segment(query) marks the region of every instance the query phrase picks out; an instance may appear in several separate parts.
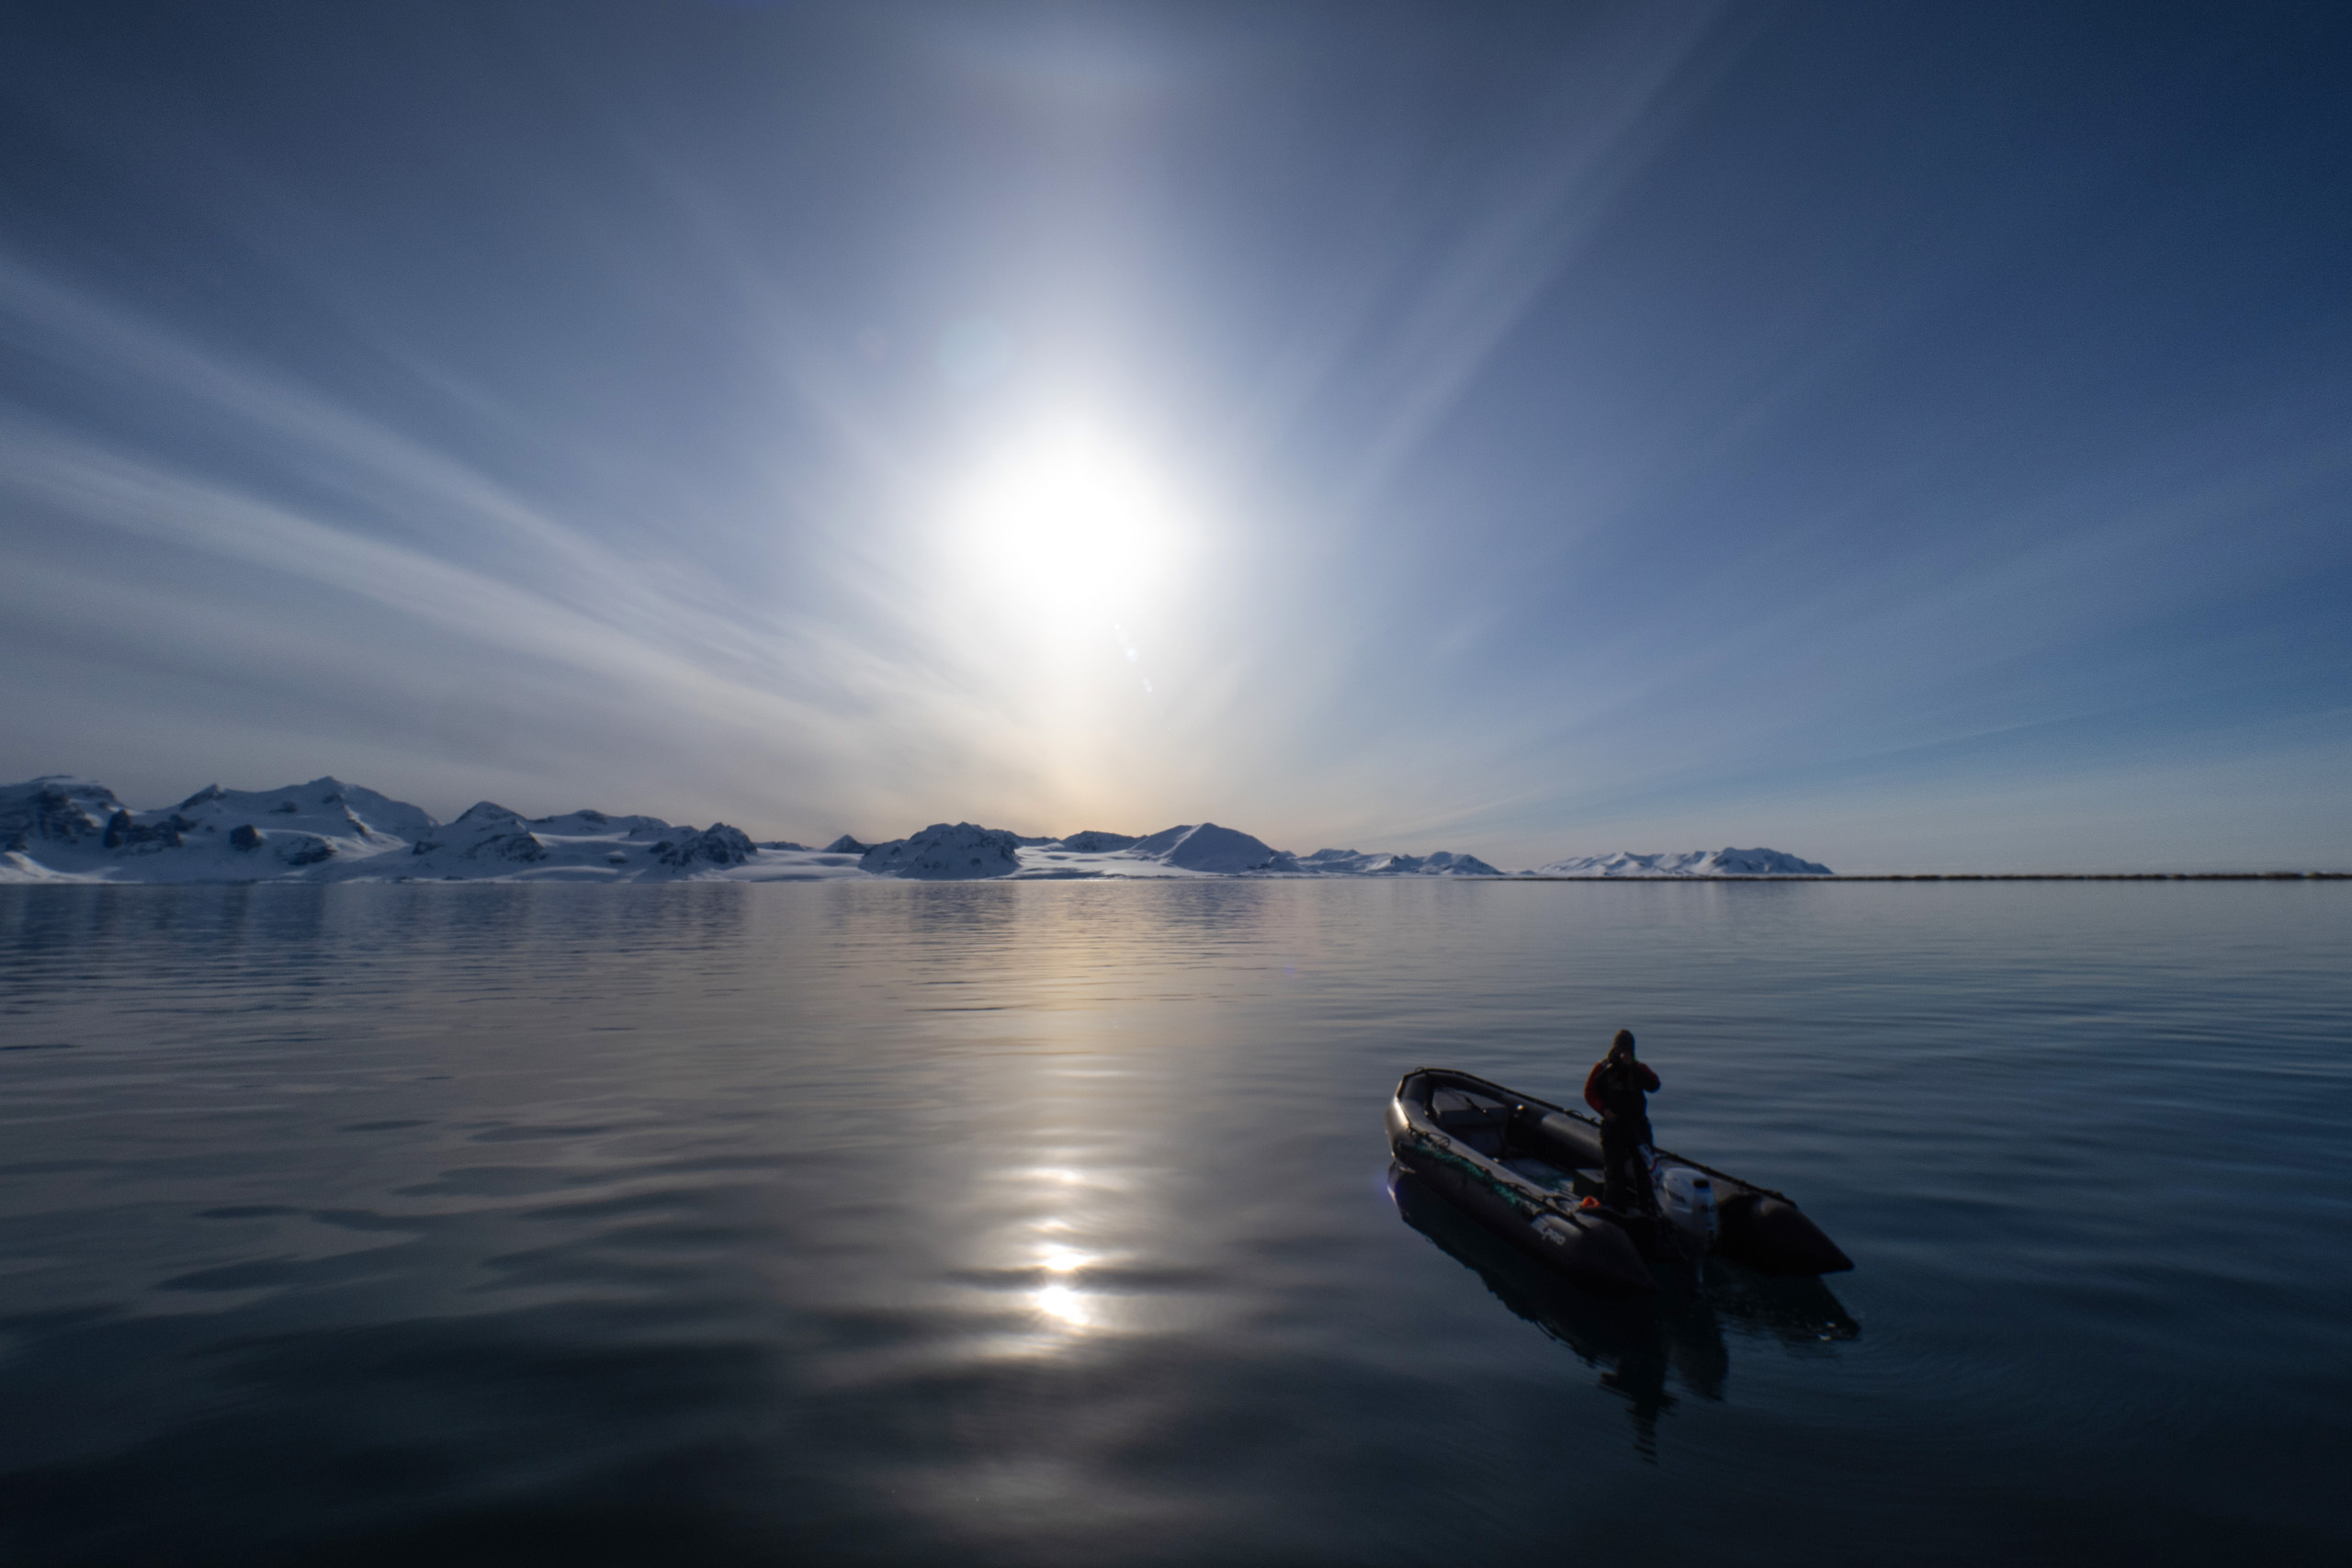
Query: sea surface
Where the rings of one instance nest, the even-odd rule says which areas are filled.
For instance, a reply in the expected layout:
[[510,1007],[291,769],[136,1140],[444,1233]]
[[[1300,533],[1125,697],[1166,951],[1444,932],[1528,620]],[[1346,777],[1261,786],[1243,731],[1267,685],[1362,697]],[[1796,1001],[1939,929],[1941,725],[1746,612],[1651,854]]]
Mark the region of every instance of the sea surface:
[[[2352,1543],[2352,884],[1528,884],[1406,880],[947,885],[0,888],[0,1562],[44,1564],[877,1563],[2341,1563]],[[1651,1105],[1660,1145],[1792,1194],[1858,1264],[1822,1281],[1774,1280],[1717,1264],[1698,1292],[1628,1308],[1550,1280],[1388,1168],[1381,1113],[1403,1070],[1449,1064],[1563,1101],[1617,1027],[1633,1028],[1665,1085]]]

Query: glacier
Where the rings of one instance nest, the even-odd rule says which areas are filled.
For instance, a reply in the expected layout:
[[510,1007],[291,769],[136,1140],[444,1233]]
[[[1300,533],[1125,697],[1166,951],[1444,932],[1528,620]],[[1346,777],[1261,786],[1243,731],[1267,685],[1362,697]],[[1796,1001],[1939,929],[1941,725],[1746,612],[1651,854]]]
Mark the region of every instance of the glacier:
[[0,787],[0,883],[215,883],[371,881],[630,882],[691,880],[766,881],[886,877],[905,880],[1371,876],[1702,877],[1832,875],[1827,867],[1770,849],[1579,856],[1510,874],[1473,855],[1441,851],[1424,855],[1325,848],[1302,856],[1216,822],[1182,824],[1144,836],[1088,829],[1058,838],[1026,836],[967,822],[936,822],[901,839],[869,843],[844,833],[818,851],[786,840],[757,841],[725,822],[700,828],[588,809],[533,818],[485,800],[444,824],[421,808],[329,776],[271,790],[242,791],[209,785],[170,807],[134,810],[101,783],[55,773]]

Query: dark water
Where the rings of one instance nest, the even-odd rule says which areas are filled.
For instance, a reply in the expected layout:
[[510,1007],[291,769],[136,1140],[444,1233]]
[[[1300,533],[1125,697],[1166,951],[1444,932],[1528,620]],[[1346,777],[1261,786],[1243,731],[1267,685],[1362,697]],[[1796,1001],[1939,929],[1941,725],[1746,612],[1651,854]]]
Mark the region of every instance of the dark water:
[[[12,1564],[278,1562],[2340,1562],[2352,1541],[2340,1495],[2352,1450],[2352,886],[2342,885],[1509,885],[1336,884],[0,889],[0,1560]],[[1661,1072],[1660,1142],[1794,1194],[1860,1266],[1822,1288],[1717,1269],[1701,1296],[1661,1310],[1611,1308],[1527,1271],[1426,1194],[1389,1191],[1380,1111],[1402,1068],[1454,1064],[1560,1099],[1621,1023]]]

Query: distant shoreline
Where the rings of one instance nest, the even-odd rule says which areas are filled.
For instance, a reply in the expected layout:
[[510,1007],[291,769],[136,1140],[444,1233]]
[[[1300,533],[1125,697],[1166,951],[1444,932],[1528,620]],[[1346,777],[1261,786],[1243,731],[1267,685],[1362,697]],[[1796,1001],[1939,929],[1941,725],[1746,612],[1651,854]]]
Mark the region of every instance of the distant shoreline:
[[1482,880],[1604,882],[1635,884],[1783,881],[1807,883],[1902,882],[2119,881],[2134,882],[2352,880],[2352,872],[2275,872],[2079,874],[2075,873],[1919,874],[1785,874],[1623,876],[1552,875],[1526,873]]
[[[759,877],[687,876],[648,886],[728,885],[742,886],[803,882],[949,883],[958,886],[1080,882],[1246,881],[1331,884],[1366,881],[1617,884],[1640,886],[1775,882],[1808,884],[1900,883],[2129,882],[2134,883],[2352,881],[2351,872],[1864,874],[1830,875],[1787,874],[1624,876],[1519,874],[1454,875],[1439,878],[1234,874],[1196,877],[1134,876],[1089,872],[963,878],[904,878],[878,875]],[[74,876],[35,880],[0,879],[0,888],[341,886],[628,886],[639,884],[566,877],[356,877],[328,883],[287,876],[214,881],[197,879],[150,882]]]

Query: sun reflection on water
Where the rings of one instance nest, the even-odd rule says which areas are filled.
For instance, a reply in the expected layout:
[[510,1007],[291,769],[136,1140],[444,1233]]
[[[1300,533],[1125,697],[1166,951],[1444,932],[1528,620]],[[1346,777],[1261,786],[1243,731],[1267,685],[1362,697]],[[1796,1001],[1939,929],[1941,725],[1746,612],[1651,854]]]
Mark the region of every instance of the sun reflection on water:
[[1038,1265],[1051,1273],[1071,1273],[1101,1260],[1100,1256],[1060,1244],[1046,1244]]
[[[1028,1303],[1040,1314],[1063,1330],[1091,1332],[1110,1326],[1106,1300],[1101,1293],[1086,1291],[1078,1279],[1088,1269],[1108,1262],[1106,1255],[1058,1241],[1045,1241],[1038,1245],[1033,1267],[1054,1278],[1028,1293]],[[1048,1217],[1036,1223],[1036,1229],[1046,1233],[1067,1232],[1074,1228],[1069,1220]]]
[[1125,1076],[1103,1071],[1091,1065],[1056,1064],[1035,1109],[1047,1136],[982,1171],[967,1190],[972,1201],[967,1304],[980,1331],[974,1348],[986,1358],[1042,1360],[1098,1356],[1152,1336],[1195,1331],[1222,1310],[1202,1287],[1205,1276],[1171,1255],[1171,1168],[1161,1151],[1096,1136],[1098,1090],[1106,1083],[1123,1092],[1132,1086]]
[[1057,1282],[1043,1287],[1030,1294],[1030,1303],[1040,1314],[1072,1329],[1090,1330],[1098,1326],[1097,1303],[1086,1293],[1069,1284]]
[[1040,1212],[1019,1224],[1017,1271],[1032,1282],[1022,1296],[1046,1337],[1028,1345],[1029,1353],[1053,1353],[1079,1337],[1121,1328],[1115,1295],[1087,1284],[1087,1274],[1111,1265],[1115,1254],[1081,1241],[1101,1236],[1110,1214],[1103,1200],[1130,1185],[1111,1173],[1090,1169],[1066,1157],[1009,1173],[1031,1196]]

